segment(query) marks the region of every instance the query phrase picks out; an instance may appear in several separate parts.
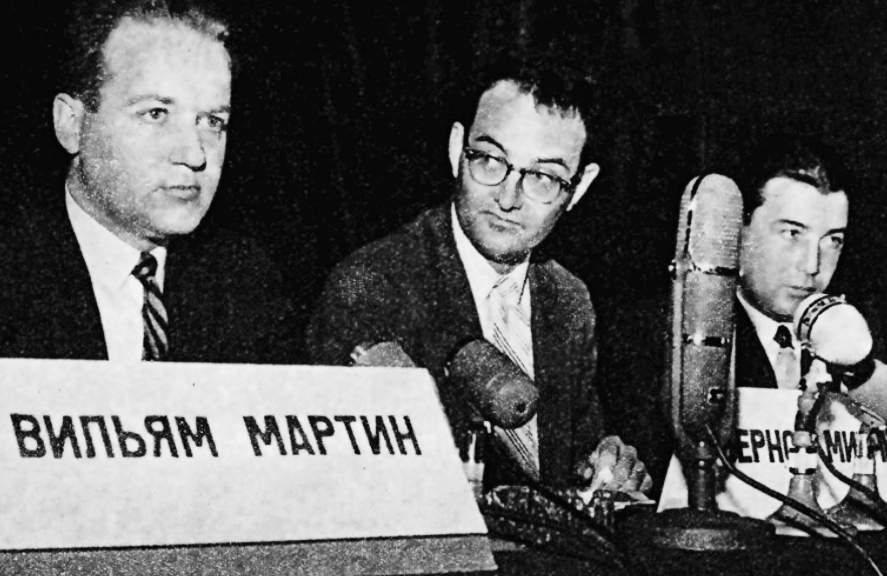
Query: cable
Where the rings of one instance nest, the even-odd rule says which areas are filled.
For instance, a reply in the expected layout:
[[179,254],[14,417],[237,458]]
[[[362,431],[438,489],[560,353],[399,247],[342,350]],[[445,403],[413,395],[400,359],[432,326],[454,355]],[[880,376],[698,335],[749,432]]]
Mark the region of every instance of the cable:
[[[513,466],[519,472],[523,479],[524,484],[545,497],[558,507],[565,511],[570,516],[576,519],[592,531],[595,537],[588,539],[605,555],[611,555],[607,559],[621,570],[627,570],[629,555],[622,542],[613,533],[584,513],[576,509],[574,505],[548,487],[531,477],[519,466]],[[494,450],[501,456],[507,457],[496,443],[492,442]]]
[[881,499],[877,491],[865,486],[842,473],[834,464],[822,447],[817,442],[819,457],[827,469],[839,480],[850,486],[851,488],[863,493],[869,498],[874,506],[870,507],[858,500],[854,500],[855,503],[866,510],[869,514],[878,518],[882,523],[887,524],[887,507]]
[[750,477],[736,468],[726,456],[722,447],[710,427],[706,424],[705,428],[710,441],[716,450],[720,461],[731,474],[752,487],[821,523],[843,540],[864,559],[871,567],[874,573],[880,576],[885,576],[869,553],[846,531],[823,514],[808,507],[776,491]]

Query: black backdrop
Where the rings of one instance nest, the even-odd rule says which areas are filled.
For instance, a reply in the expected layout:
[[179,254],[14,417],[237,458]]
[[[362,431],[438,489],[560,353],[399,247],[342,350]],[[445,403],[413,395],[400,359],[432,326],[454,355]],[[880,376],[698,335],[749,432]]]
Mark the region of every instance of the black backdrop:
[[[885,270],[884,150],[887,143],[887,21],[887,4],[877,1],[630,0],[621,3],[586,0],[344,2],[340,0],[270,1],[230,3],[240,67],[234,90],[234,116],[223,183],[209,219],[258,235],[280,263],[296,297],[308,309],[331,265],[354,248],[388,232],[446,196],[446,142],[452,115],[450,96],[481,55],[489,50],[553,44],[603,82],[604,120],[590,131],[605,141],[602,177],[546,243],[559,260],[588,283],[600,317],[602,384],[617,430],[627,435],[645,419],[657,382],[621,379],[619,363],[628,349],[646,346],[643,330],[655,324],[646,314],[647,303],[660,301],[668,285],[666,267],[673,251],[677,203],[684,184],[703,167],[725,156],[753,135],[778,128],[828,136],[856,170],[859,183],[852,209],[853,227],[839,283],[874,288]],[[39,202],[62,193],[33,186],[31,176],[58,173],[66,162],[50,131],[53,67],[62,19],[54,2],[22,2],[2,8],[3,55],[0,160],[3,187],[0,207],[39,209]]]

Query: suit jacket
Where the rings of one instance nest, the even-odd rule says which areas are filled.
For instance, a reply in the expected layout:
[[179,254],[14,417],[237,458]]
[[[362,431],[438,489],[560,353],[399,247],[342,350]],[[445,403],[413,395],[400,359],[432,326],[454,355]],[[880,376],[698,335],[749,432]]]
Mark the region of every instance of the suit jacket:
[[735,304],[736,359],[735,366],[735,386],[740,387],[778,388],[775,373],[750,319],[744,307],[736,299]]
[[[297,327],[291,322],[292,307],[285,293],[279,276],[270,261],[257,245],[242,237],[221,230],[201,230],[191,236],[173,241],[168,248],[164,300],[169,316],[170,360],[200,362],[293,362],[298,360],[299,343]],[[83,359],[107,359],[107,353],[102,326],[88,271],[66,213],[62,198],[45,206],[24,208],[12,224],[8,224],[0,244],[0,296],[4,300],[0,312],[0,357]]]
[[[396,340],[418,365],[427,368],[438,383],[440,396],[458,444],[465,440],[471,418],[467,403],[443,378],[443,366],[461,343],[472,338],[483,338],[469,284],[452,235],[449,207],[445,205],[428,211],[395,234],[364,247],[334,268],[308,329],[306,345],[312,361],[324,364],[344,364],[356,344]],[[540,392],[537,417],[539,435],[541,476],[544,482],[564,484],[570,481],[574,464],[593,450],[604,429],[597,394],[592,382],[596,361],[593,308],[585,285],[553,261],[531,262],[528,272],[532,302],[531,326],[535,361],[535,382]],[[490,453],[486,459],[485,484],[490,485],[523,480],[503,456]]]

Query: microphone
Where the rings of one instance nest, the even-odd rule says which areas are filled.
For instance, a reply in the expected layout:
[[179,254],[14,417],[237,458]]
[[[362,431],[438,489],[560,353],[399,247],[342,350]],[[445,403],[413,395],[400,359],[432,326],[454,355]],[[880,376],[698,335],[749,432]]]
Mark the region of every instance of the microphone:
[[626,533],[639,542],[667,549],[732,551],[751,548],[764,544],[773,532],[773,527],[765,522],[718,510],[715,502],[716,480],[714,464],[718,457],[718,447],[729,442],[735,428],[736,392],[730,373],[734,356],[733,349],[735,293],[739,266],[740,237],[742,229],[742,196],[736,184],[729,178],[716,174],[705,174],[694,179],[685,188],[680,204],[675,256],[670,266],[672,280],[669,341],[666,373],[672,425],[688,489],[688,508],[666,510],[654,516],[639,515],[628,520]]
[[735,418],[735,387],[730,380],[736,284],[738,278],[740,237],[742,226],[742,196],[736,184],[729,178],[716,174],[708,174],[696,178],[687,185],[681,198],[675,256],[670,268],[672,276],[671,337],[668,370],[672,423],[678,445],[678,453],[688,472],[694,471],[688,481],[690,506],[699,510],[714,509],[714,476],[710,468],[717,456],[708,438],[706,427],[714,431],[719,442],[725,445],[732,436]]
[[825,362],[830,373],[851,390],[867,381],[875,370],[875,363],[872,355],[873,341],[868,324],[857,308],[847,302],[844,296],[815,293],[807,297],[798,305],[793,318],[793,331],[798,339],[814,356]]
[[799,341],[808,345],[813,353],[827,363],[845,366],[855,365],[866,358],[872,351],[873,343],[867,322],[857,308],[847,302],[844,296],[829,295],[821,293],[815,293],[804,299],[796,309],[793,320],[794,331]]
[[509,357],[485,340],[477,339],[468,342],[457,350],[448,364],[446,369],[450,382],[459,389],[482,418],[499,427],[509,429],[516,428],[528,422],[535,414],[538,397],[538,390],[530,378],[511,361]]
[[350,354],[351,362],[353,366],[367,367],[416,367],[416,365],[397,342],[391,341],[385,341],[376,343],[362,343],[357,345]]

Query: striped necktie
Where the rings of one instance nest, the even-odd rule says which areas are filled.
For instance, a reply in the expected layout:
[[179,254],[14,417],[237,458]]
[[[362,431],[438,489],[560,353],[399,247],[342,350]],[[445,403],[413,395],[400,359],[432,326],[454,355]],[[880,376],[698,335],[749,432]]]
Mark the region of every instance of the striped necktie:
[[162,293],[156,279],[157,261],[153,255],[148,252],[142,252],[140,260],[131,273],[141,282],[144,288],[144,300],[142,312],[144,333],[143,342],[143,360],[161,361],[166,359],[168,352],[168,319],[167,312],[162,299]]
[[[524,285],[512,276],[503,276],[495,283],[488,297],[489,312],[492,326],[491,335],[492,343],[530,377],[534,378],[534,363],[530,320],[521,309],[519,305]],[[536,415],[531,420],[519,428],[509,429],[494,427],[495,436],[513,459],[526,473],[536,480],[540,479]]]

